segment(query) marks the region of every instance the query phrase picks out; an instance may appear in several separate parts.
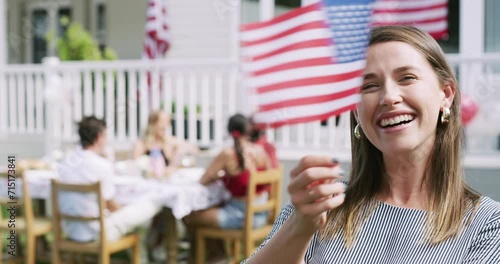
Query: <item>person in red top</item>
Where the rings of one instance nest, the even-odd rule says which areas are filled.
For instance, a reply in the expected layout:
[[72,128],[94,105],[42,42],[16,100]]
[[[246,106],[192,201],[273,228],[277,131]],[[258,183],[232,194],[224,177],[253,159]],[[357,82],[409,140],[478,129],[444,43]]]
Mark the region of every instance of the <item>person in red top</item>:
[[272,168],[277,168],[279,165],[279,160],[278,160],[275,146],[267,140],[267,137],[264,130],[259,128],[254,124],[253,119],[254,118],[250,117],[251,130],[250,135],[250,140],[256,144],[262,146],[268,155],[271,160]]
[[[192,213],[183,220],[189,229],[199,226],[216,227],[224,229],[239,229],[243,227],[246,204],[247,189],[252,171],[259,170],[264,170],[272,167],[271,161],[263,147],[250,141],[251,126],[249,119],[240,114],[234,114],[229,120],[227,129],[234,142],[234,145],[223,149],[215,158],[207,168],[200,181],[203,184],[208,184],[217,180],[222,180],[226,187],[232,193],[232,198],[227,202],[220,206]],[[267,220],[267,213],[257,213],[254,217],[254,227],[263,226]],[[261,186],[257,191],[257,196],[259,201],[266,202],[269,194],[267,186]]]

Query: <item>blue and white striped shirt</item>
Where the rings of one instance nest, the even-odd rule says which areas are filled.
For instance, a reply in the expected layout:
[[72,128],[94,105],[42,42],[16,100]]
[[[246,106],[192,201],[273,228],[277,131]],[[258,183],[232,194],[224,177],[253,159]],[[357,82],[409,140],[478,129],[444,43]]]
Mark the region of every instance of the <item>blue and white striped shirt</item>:
[[[426,211],[399,207],[380,202],[374,212],[366,221],[360,230],[352,248],[346,250],[343,238],[339,235],[331,239],[319,240],[318,234],[314,235],[305,255],[305,263],[352,264],[385,264],[389,263],[400,264],[412,263],[433,264],[500,264],[500,203],[483,196],[478,210],[472,220],[459,235],[436,245],[422,242],[425,235],[425,229]],[[293,205],[287,204],[282,210],[278,217],[270,234],[258,249],[263,247],[294,211]]]

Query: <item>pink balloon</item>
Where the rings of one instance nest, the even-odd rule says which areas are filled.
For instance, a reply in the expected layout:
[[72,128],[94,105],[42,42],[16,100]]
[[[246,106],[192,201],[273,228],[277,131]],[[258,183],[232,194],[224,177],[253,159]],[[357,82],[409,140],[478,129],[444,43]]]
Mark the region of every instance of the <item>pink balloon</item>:
[[462,96],[461,104],[462,122],[464,126],[468,125],[474,118],[476,116],[479,107],[477,102],[470,96],[466,95]]

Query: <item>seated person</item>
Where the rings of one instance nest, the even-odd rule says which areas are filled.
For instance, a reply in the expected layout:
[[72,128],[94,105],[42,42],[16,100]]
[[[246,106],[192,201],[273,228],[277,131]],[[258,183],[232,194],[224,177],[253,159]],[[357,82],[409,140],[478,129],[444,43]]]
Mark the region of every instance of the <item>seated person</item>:
[[168,175],[177,167],[181,165],[181,161],[184,155],[189,153],[193,154],[198,152],[198,148],[189,144],[182,140],[167,134],[167,130],[169,129],[171,122],[170,115],[163,111],[155,111],[150,113],[147,126],[143,135],[135,144],[133,148],[132,158],[137,159],[143,155],[152,156],[160,152],[164,160],[164,165],[166,168],[164,175],[154,175],[157,177]]
[[270,158],[271,160],[272,168],[277,168],[279,165],[279,161],[277,157],[276,150],[275,146],[267,140],[267,138],[264,130],[260,128],[253,122],[253,118],[251,116],[250,120],[251,124],[250,141],[257,144],[262,146]]
[[[200,181],[205,185],[217,180],[222,179],[226,187],[232,193],[232,199],[222,206],[211,208],[201,211],[194,212],[187,216],[184,220],[189,229],[198,226],[216,227],[224,229],[239,229],[243,227],[246,204],[247,188],[251,171],[260,170],[271,168],[271,162],[265,151],[261,146],[251,142],[249,138],[250,128],[250,123],[248,119],[240,114],[236,114],[229,119],[228,130],[234,141],[234,146],[227,147],[219,153],[207,168]],[[254,226],[261,226],[265,224],[267,220],[267,213],[259,213],[254,216]],[[265,185],[258,189],[258,200],[267,201],[268,193]],[[213,248],[212,252],[217,251],[217,248]],[[222,248],[219,243],[219,253]]]
[[[211,208],[197,213],[189,217],[191,225],[197,223],[201,225],[218,227],[228,229],[236,229],[242,227],[245,208],[246,193],[249,181],[250,171],[255,170],[264,170],[272,167],[268,156],[263,148],[249,140],[250,124],[249,120],[241,114],[236,114],[229,119],[228,130],[232,137],[234,142],[234,146],[223,149],[207,168],[200,181],[203,184],[208,184],[216,180],[222,179],[226,187],[232,193],[232,199],[224,206],[217,208]],[[266,193],[261,190],[257,190],[261,196],[266,196]]]
[[[144,199],[125,206],[118,205],[114,198],[116,190],[112,180],[114,173],[113,164],[101,156],[107,142],[105,121],[92,116],[83,119],[79,124],[78,132],[81,145],[62,162],[58,168],[59,176],[61,182],[73,184],[90,184],[100,181],[102,195],[106,205],[106,216],[105,223],[107,238],[110,242],[118,239],[149,220],[163,208],[159,202]],[[79,216],[97,217],[99,210],[96,196],[67,192],[61,192],[59,206],[62,213]],[[88,222],[66,221],[63,225],[63,230],[70,239],[81,242],[89,242],[98,239],[100,232],[98,222]]]
[[[183,140],[171,135],[168,135],[167,131],[170,127],[171,123],[171,116],[164,111],[158,110],[149,114],[147,126],[141,138],[135,144],[133,148],[132,158],[136,160],[142,156],[147,155],[153,158],[159,154],[164,158],[162,164],[154,164],[152,175],[156,178],[161,178],[169,175],[181,165],[182,159],[186,154],[197,154],[199,150],[197,147],[189,144]],[[159,252],[163,249],[161,245],[166,232],[165,222],[166,222],[167,213],[164,209],[160,214],[154,217],[152,221],[151,227],[147,235],[147,248],[151,257],[154,252]]]

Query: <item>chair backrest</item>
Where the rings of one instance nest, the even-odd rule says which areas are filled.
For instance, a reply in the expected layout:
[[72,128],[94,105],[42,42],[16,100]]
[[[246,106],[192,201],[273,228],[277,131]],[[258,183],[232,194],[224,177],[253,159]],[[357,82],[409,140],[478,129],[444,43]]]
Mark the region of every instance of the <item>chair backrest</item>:
[[[247,195],[247,203],[244,227],[245,237],[247,237],[253,230],[253,218],[255,213],[268,211],[268,221],[265,226],[272,226],[280,211],[281,207],[281,195],[283,172],[283,166],[281,165],[277,168],[269,169],[265,171],[252,171],[250,177]],[[269,197],[266,203],[256,205],[254,203],[257,197],[256,193],[257,187],[261,185],[269,185]]]
[[[31,198],[25,179],[25,174],[23,170],[17,170],[13,173],[5,172],[0,172],[0,180],[6,181],[7,189],[2,191],[2,195],[0,198],[0,204],[8,209],[11,207],[15,207],[16,211],[22,206],[24,210],[24,218],[25,218],[27,233],[34,225],[34,216]],[[0,214],[0,220],[4,217]],[[9,210],[8,219],[11,214]]]
[[[101,194],[101,183],[99,182],[88,184],[74,184],[62,183],[52,178],[51,184],[53,216],[53,226],[55,239],[55,243],[60,243],[65,240],[63,239],[62,222],[63,220],[72,221],[91,222],[98,221],[100,226],[100,237],[99,242],[102,245],[106,245],[106,232],[104,226],[104,212],[105,204]],[[87,194],[96,194],[99,211],[98,217],[92,217],[78,216],[62,213],[61,214],[59,203],[60,199],[59,198],[61,192]]]

